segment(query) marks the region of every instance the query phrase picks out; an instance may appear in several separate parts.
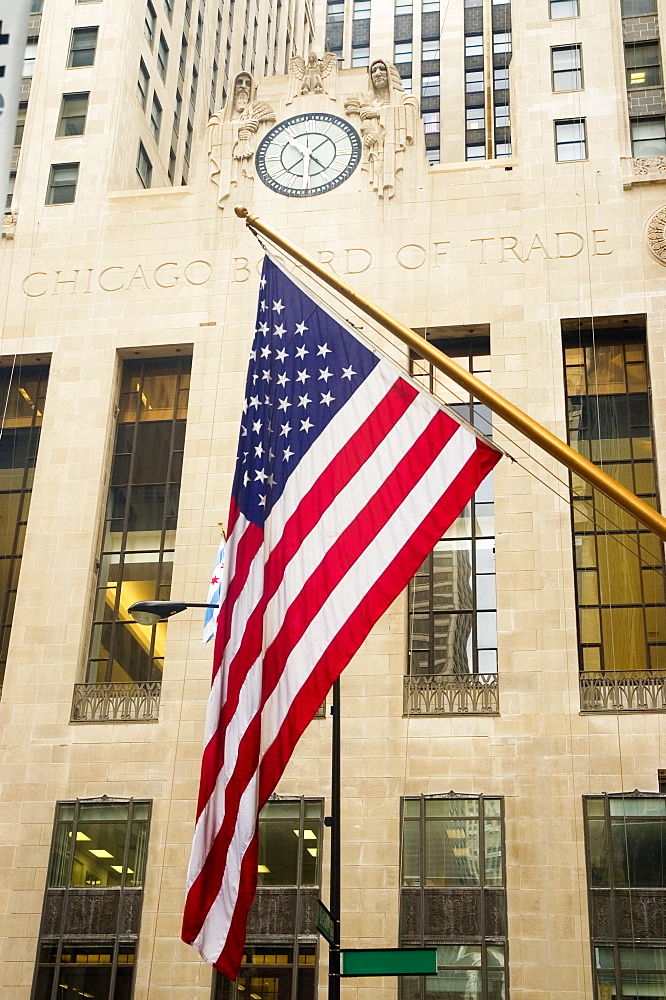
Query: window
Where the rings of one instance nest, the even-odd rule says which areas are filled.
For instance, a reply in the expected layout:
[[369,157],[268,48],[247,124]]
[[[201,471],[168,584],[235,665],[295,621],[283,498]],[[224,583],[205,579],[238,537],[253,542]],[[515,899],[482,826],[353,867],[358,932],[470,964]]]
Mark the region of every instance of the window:
[[486,159],[486,153],[485,144],[472,144],[466,146],[466,160]]
[[583,160],[587,158],[586,140],[585,119],[555,121],[555,132],[556,162]]
[[179,90],[177,90],[176,94],[173,124],[173,135],[177,140],[182,112],[182,97]]
[[5,205],[5,214],[11,211],[16,179],[16,171],[11,171],[8,179],[6,200]]
[[157,65],[158,71],[162,79],[164,80],[167,72],[169,53],[169,48],[162,32],[160,32],[160,36],[157,57]]
[[344,21],[344,0],[328,0],[326,9],[327,13],[327,23],[335,23]]
[[422,0],[422,13],[439,13],[440,9],[440,0]]
[[42,12],[43,8],[43,0],[31,0],[30,13],[33,14],[38,14]]
[[666,885],[666,797],[657,793],[634,792],[629,794],[608,794],[601,796],[585,796],[583,800],[585,825],[590,924],[597,995],[612,997],[616,1000],[634,1000],[638,997],[666,997],[666,942],[664,932],[663,891]]
[[70,203],[74,202],[79,170],[79,163],[66,163],[62,164],[52,164],[47,192],[46,205],[53,205]]
[[465,0],[464,4],[464,8],[467,9],[482,7],[483,0]]
[[511,32],[493,32],[493,53],[495,54],[510,53],[512,45],[511,38]]
[[162,107],[155,93],[153,95],[150,120],[150,126],[151,132],[156,142],[159,143],[162,117]]
[[157,681],[161,679],[166,631],[166,623],[150,628],[128,626],[127,606],[137,599],[169,599],[189,386],[190,358],[181,357],[124,362],[114,452],[96,594],[87,681]]
[[482,56],[483,54],[483,39],[482,35],[467,35],[465,38],[465,57]]
[[[408,592],[409,650],[408,670],[410,675],[428,675],[493,674],[497,673],[497,649],[493,473],[480,486],[473,498],[424,562],[410,583]],[[432,340],[435,345],[487,382],[490,372],[490,346],[488,338],[483,337],[475,341]],[[446,400],[458,414],[486,434],[491,433],[490,411],[481,404],[453,402]],[[433,388],[437,387],[431,368],[416,360],[413,364],[413,375]],[[485,158],[485,146],[479,143],[480,153],[467,159]],[[476,144],[466,148],[476,151]]]
[[168,174],[168,178],[171,184],[173,184],[175,175],[176,167],[176,153],[173,147],[170,147],[169,155]]
[[28,104],[25,102],[21,102],[18,107],[15,133],[14,140],[14,146],[19,147],[22,145],[24,131]]
[[657,13],[657,0],[621,0],[622,17],[638,16]]
[[84,135],[89,99],[89,93],[75,93],[73,94],[63,94],[59,119],[56,133],[56,137],[75,136]]
[[183,153],[184,161],[189,167],[191,152],[193,133],[193,127],[191,122],[188,118],[187,125],[185,143]]
[[[58,803],[52,841],[32,996],[34,1000],[51,1000],[56,985],[67,996],[93,996],[98,1000],[128,999],[132,996],[136,950],[142,905],[150,813],[150,802],[131,800],[82,800]],[[127,912],[134,913],[130,930],[127,924]],[[67,933],[67,925],[76,926],[78,933]]]
[[493,69],[493,81],[495,90],[507,90],[509,87],[509,71],[507,67]]
[[424,61],[431,60],[438,60],[440,57],[440,47],[439,38],[435,39],[427,39],[422,41],[422,58]]
[[659,50],[659,43],[655,42],[625,45],[625,59],[627,74],[627,86],[630,90],[660,85],[662,80]]
[[145,13],[144,22],[144,33],[150,47],[152,49],[154,41],[156,24],[156,12],[151,0],[148,0]]
[[190,108],[192,115],[195,109],[198,90],[198,84],[199,76],[197,68],[193,66],[190,93]]
[[484,129],[485,125],[485,113],[483,107],[466,108],[466,130]]
[[666,156],[666,130],[664,117],[657,117],[653,118],[631,119],[632,154],[635,157]]
[[353,0],[353,20],[364,20],[370,18],[371,10],[371,0]]
[[505,104],[495,105],[494,111],[495,119],[495,128],[506,128],[510,127],[510,112],[509,105]]
[[582,89],[581,48],[579,44],[569,46],[551,48],[552,88],[554,92],[573,91]]
[[18,363],[12,368],[0,368],[0,393],[6,412],[3,431],[0,441],[0,578],[0,689],[3,682],[17,590],[42,423],[49,370],[47,365],[26,367]]
[[440,79],[439,74],[426,74],[422,76],[422,99],[438,97],[440,93]]
[[200,13],[198,14],[197,21],[197,30],[195,38],[195,46],[198,52],[200,52],[202,40],[204,23]]
[[173,14],[173,0],[164,0],[164,8],[167,18],[170,24],[172,22]]
[[369,62],[369,46],[357,46],[352,48],[351,59],[351,67],[367,66]]
[[407,15],[411,15],[413,10],[413,5],[412,0],[396,0],[395,7],[395,16]]
[[394,60],[394,65],[407,64],[412,63],[412,40],[408,41],[395,43]]
[[[437,947],[437,977],[401,977],[402,1000],[456,1000],[465,996],[479,1000],[508,1000],[506,989],[507,948],[503,800],[498,797],[449,795],[403,799],[402,806],[402,841],[400,907],[400,943],[402,947]],[[439,933],[427,917],[428,913],[438,913]],[[461,919],[455,915],[465,912],[466,932],[460,932]]]
[[94,63],[98,33],[98,26],[92,27],[76,28],[72,31],[68,61],[67,65],[71,68],[76,67],[92,66]]
[[188,47],[188,43],[184,34],[181,39],[181,45],[179,61],[179,76],[184,77],[187,59]]
[[495,154],[496,158],[509,157],[512,155],[512,144],[509,142],[502,143],[496,143]]
[[142,108],[145,110],[147,105],[147,101],[150,77],[146,66],[142,58],[140,60],[139,73],[137,83],[137,97]]
[[422,118],[424,125],[424,132],[427,134],[438,133],[440,130],[440,115],[439,110],[435,112],[425,112],[422,114]]
[[475,70],[465,72],[465,87],[466,93],[479,93],[483,92],[483,80],[484,78],[482,70]]
[[22,78],[27,79],[32,78],[34,72],[34,68],[38,45],[37,41],[29,40],[26,46],[22,74]]
[[426,153],[427,159],[430,165],[436,164],[440,162],[440,151],[439,147],[433,148],[426,149]]
[[315,799],[282,799],[268,802],[261,811],[259,822],[258,889],[248,920],[247,939],[242,967],[236,984],[218,975],[214,976],[213,1000],[241,1000],[252,992],[274,1000],[287,1000],[291,997],[301,1000],[312,1000],[316,992],[317,940],[313,925],[309,927],[300,915],[315,906],[320,892],[323,827],[323,802]]
[[403,87],[404,93],[412,93],[412,77],[410,76],[408,77],[402,77],[401,80]]
[[[580,667],[583,672],[663,672],[666,667],[666,620],[663,553],[660,541],[577,477],[572,477],[573,536],[575,555]],[[570,445],[597,464],[612,464],[613,476],[656,508],[658,503],[652,428],[652,419],[644,328],[623,327],[617,330],[576,329],[565,333],[564,351]]]
[[579,0],[550,0],[550,19],[561,19],[579,16]]
[[142,142],[139,145],[136,168],[142,183],[145,188],[151,187],[152,173],[152,164],[147,154]]

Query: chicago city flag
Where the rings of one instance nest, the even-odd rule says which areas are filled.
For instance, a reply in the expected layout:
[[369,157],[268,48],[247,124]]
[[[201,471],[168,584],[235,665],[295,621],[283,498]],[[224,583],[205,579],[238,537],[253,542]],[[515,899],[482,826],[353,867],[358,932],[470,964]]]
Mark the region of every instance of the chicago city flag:
[[212,689],[207,712],[196,826],[188,875],[182,938],[228,978],[236,979],[242,959],[247,915],[257,887],[258,813],[275,788],[297,742],[348,661],[500,458],[500,453],[379,354],[357,332],[315,300],[271,258],[264,259],[256,331],[250,359],[228,523],[227,546],[214,657]]

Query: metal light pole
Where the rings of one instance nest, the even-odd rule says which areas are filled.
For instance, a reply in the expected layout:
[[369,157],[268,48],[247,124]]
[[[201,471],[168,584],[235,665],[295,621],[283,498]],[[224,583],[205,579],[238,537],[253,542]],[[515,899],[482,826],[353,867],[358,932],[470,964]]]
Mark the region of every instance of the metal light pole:
[[333,683],[331,712],[332,720],[331,804],[330,892],[329,899],[329,908],[333,923],[333,941],[329,948],[328,1000],[340,1000],[340,986],[341,959],[340,950],[340,878],[341,856],[340,801],[340,761],[341,739],[340,708],[340,679]]

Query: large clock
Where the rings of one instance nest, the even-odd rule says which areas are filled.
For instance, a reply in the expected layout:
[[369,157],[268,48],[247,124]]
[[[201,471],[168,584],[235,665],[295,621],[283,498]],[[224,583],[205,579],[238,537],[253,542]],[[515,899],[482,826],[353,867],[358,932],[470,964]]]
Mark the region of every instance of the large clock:
[[256,166],[259,177],[272,190],[290,197],[306,197],[321,194],[334,188],[346,180],[358,165],[361,153],[361,141],[355,129],[345,120],[325,112],[312,112],[298,115],[285,120],[271,129],[261,142],[256,154]]

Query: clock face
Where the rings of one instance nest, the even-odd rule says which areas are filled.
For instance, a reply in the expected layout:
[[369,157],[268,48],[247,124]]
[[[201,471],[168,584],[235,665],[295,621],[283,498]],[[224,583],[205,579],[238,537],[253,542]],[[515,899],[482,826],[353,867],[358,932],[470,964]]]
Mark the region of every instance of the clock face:
[[290,197],[306,197],[321,194],[334,188],[346,180],[358,165],[361,153],[361,143],[357,131],[347,122],[331,114],[314,112],[292,117],[273,127],[262,140],[256,154],[256,165],[259,178],[272,190]]

